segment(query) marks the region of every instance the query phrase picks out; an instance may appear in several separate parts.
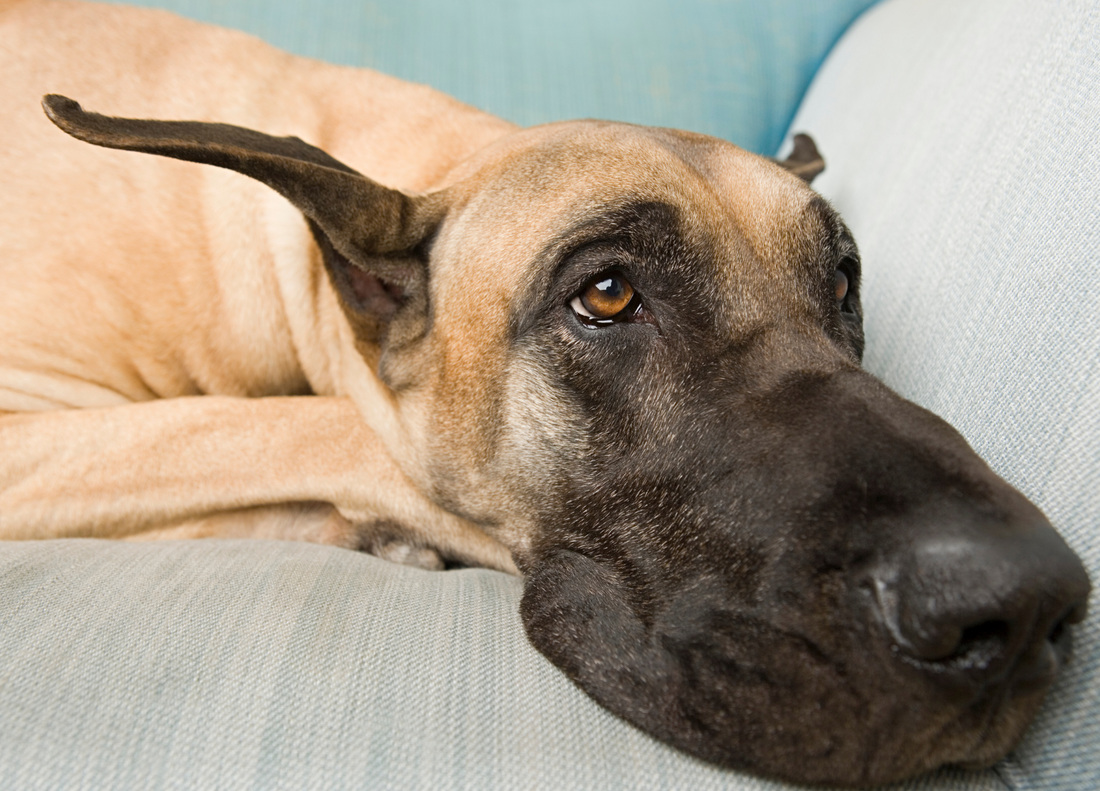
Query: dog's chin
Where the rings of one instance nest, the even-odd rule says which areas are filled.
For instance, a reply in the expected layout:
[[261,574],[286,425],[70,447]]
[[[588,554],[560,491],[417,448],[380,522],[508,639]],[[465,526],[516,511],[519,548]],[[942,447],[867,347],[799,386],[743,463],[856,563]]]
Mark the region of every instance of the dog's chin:
[[654,617],[640,618],[612,572],[580,554],[559,550],[542,559],[528,579],[521,610],[529,637],[540,650],[598,703],[656,738],[715,764],[787,781],[859,788],[901,780],[948,764],[982,769],[1000,759],[1016,744],[1042,700],[1047,684],[1033,684],[1023,694],[1012,694],[1007,685],[955,690],[932,687],[919,673],[884,650],[869,649],[865,636],[837,629],[835,624],[807,627],[730,611],[729,606],[713,607],[721,585],[710,580],[698,581]]

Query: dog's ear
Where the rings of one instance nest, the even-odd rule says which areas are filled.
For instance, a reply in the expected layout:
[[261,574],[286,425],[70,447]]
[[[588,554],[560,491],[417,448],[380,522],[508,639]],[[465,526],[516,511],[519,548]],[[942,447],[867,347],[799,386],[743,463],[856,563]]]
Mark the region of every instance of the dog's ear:
[[776,160],[778,164],[809,183],[825,169],[825,163],[812,138],[805,134],[796,134],[793,139],[793,148],[789,156],[784,160],[780,161]]
[[43,98],[43,107],[50,120],[73,137],[103,147],[144,152],[226,168],[257,179],[283,195],[307,217],[324,254],[325,263],[347,313],[360,334],[378,335],[406,302],[427,300],[427,266],[423,248],[446,212],[446,201],[441,193],[414,196],[377,184],[314,146],[294,137],[275,137],[241,127],[217,123],[147,120],[110,117],[84,111],[76,101],[55,94]]

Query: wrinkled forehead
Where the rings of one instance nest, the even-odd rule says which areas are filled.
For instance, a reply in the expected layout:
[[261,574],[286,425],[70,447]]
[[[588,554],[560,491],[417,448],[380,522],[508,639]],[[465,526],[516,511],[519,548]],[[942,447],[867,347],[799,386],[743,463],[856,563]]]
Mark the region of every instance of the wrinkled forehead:
[[444,300],[460,296],[475,311],[501,311],[510,294],[519,293],[555,253],[623,230],[631,224],[649,224],[643,235],[676,234],[683,247],[706,251],[714,271],[705,274],[723,281],[714,285],[724,291],[743,285],[746,277],[774,278],[778,270],[813,253],[800,249],[812,244],[819,225],[826,221],[811,190],[801,181],[770,161],[714,138],[682,132],[602,122],[574,122],[539,127],[510,136],[475,157],[454,173],[455,206],[437,242],[435,264],[454,270],[436,281],[445,289],[461,289],[462,294],[439,293]]

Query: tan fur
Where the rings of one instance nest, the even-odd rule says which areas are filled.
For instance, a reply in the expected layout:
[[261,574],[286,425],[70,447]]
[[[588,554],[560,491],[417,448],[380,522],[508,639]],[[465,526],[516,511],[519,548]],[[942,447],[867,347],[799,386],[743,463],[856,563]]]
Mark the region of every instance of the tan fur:
[[[506,341],[508,306],[530,277],[529,266],[550,238],[619,194],[650,195],[692,211],[691,224],[722,240],[730,258],[728,291],[745,294],[747,279],[768,285],[790,256],[779,215],[796,224],[811,195],[801,181],[757,157],[701,136],[591,122],[552,125],[523,131],[429,89],[364,70],[335,67],[287,55],[245,35],[200,25],[163,12],[50,0],[0,4],[0,164],[7,187],[0,195],[0,411],[0,468],[0,539],[87,535],[170,538],[214,535],[295,538],[355,547],[355,530],[378,521],[400,524],[418,541],[458,560],[516,572],[510,551],[522,551],[530,528],[524,504],[537,495],[537,464],[555,464],[547,449],[567,445],[571,429],[554,424],[555,405],[536,398],[537,374],[510,361]],[[379,183],[413,192],[447,188],[452,207],[433,249],[431,338],[392,362],[409,387],[392,389],[377,376],[378,349],[354,337],[301,214],[271,190],[234,173],[161,158],[96,148],[68,137],[49,123],[39,104],[45,93],[65,93],[104,115],[225,122],[312,142]],[[434,491],[440,469],[457,477],[446,503],[464,516],[443,510]]]

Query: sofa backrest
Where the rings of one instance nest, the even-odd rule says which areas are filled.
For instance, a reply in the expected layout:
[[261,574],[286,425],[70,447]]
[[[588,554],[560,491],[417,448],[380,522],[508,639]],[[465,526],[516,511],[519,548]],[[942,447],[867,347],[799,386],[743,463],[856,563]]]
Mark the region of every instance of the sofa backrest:
[[374,68],[400,78],[425,83],[487,111],[524,125],[587,117],[689,129],[722,137],[759,153],[772,154],[778,146],[803,93],[828,50],[856,16],[877,0],[776,0],[732,3],[707,0],[399,0],[388,2],[293,0],[137,0],[136,4],[166,8],[199,19],[250,32],[286,50],[332,62]]
[[[1086,563],[1095,584],[1100,577],[1100,236],[1100,9],[1090,0],[890,0],[866,13],[828,58],[791,127],[814,135],[828,165],[815,185],[843,213],[861,247],[865,274],[863,296],[867,337],[866,366],[898,391],[950,420],[999,473],[1039,504]],[[1075,656],[1021,747],[997,770],[1018,789],[1100,788],[1100,710],[1100,630],[1094,616],[1077,629]]]

